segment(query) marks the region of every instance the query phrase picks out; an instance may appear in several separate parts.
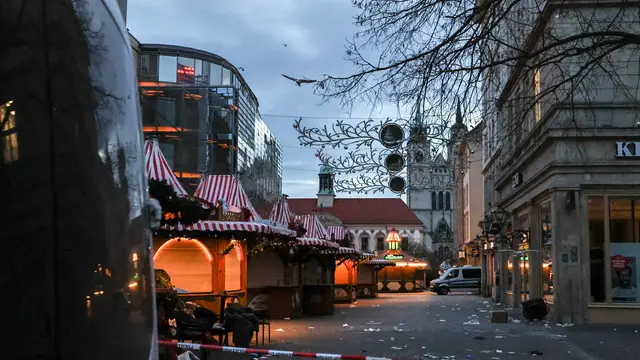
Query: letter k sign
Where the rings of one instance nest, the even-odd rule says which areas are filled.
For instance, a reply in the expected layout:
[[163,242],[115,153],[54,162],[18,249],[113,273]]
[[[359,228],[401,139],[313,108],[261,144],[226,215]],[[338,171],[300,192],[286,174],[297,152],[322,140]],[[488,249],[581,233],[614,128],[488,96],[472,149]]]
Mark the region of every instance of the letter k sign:
[[640,150],[640,142],[616,142],[616,157],[640,157],[640,152],[637,150]]

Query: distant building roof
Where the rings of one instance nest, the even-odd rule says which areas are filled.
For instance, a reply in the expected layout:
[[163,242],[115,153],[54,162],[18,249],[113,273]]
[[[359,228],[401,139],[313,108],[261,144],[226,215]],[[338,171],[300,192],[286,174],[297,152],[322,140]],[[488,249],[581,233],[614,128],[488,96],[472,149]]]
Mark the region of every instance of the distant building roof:
[[399,198],[346,198],[342,199],[338,198],[334,199],[333,207],[327,208],[317,208],[317,198],[288,198],[289,206],[292,212],[298,215],[302,215],[309,214],[315,211],[327,213],[335,216],[341,220],[343,224],[347,225],[354,224],[370,224],[381,225],[385,224],[396,225],[423,225],[419,218],[414,214],[403,200]]

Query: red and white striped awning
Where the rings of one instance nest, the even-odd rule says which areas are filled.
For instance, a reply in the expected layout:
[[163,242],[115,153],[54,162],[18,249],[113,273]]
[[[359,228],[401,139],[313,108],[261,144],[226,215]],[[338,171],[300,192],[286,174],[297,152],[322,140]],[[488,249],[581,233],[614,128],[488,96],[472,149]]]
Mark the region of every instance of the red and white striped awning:
[[263,233],[273,233],[292,236],[295,236],[295,231],[290,230],[259,223],[251,222],[237,222],[205,220],[189,226],[184,226],[180,224],[176,226],[165,226],[166,230],[183,231],[209,231],[213,232],[236,231],[254,232]]
[[305,237],[308,238],[326,239],[330,239],[329,235],[326,229],[316,216],[314,213],[307,215],[296,215],[295,219],[301,222],[303,227],[307,230]]
[[240,182],[232,175],[207,175],[201,182],[197,188],[194,195],[216,205],[217,205],[219,200],[223,199],[227,204],[235,206],[239,208],[247,208],[251,211],[250,221],[260,220],[261,218],[254,208],[244,190]]
[[335,240],[343,240],[347,232],[345,227],[341,226],[330,226],[326,228],[330,239],[331,234],[333,234]]
[[308,238],[304,237],[306,238],[298,238],[298,245],[307,246],[318,246],[330,248],[338,248],[339,246],[338,244],[333,242],[321,239],[313,238]]
[[269,219],[276,222],[276,223],[281,224],[287,227],[293,218],[293,215],[290,210],[287,200],[286,196],[283,195],[274,205],[270,214]]
[[356,249],[352,248],[344,247],[340,247],[338,250],[338,254],[357,254],[357,253]]
[[162,181],[163,180],[172,186],[177,195],[187,196],[187,193],[169,166],[165,158],[160,149],[159,144],[157,139],[153,139],[145,141],[145,168],[147,176],[150,179]]

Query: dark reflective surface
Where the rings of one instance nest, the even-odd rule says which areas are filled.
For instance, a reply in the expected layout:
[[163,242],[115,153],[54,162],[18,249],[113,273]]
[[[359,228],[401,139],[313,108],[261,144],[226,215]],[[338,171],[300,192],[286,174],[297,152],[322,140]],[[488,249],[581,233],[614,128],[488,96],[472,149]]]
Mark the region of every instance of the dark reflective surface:
[[147,198],[136,82],[129,45],[116,0],[1,0],[0,5],[0,37],[4,46],[0,56],[0,244],[0,304],[5,311],[0,316],[0,359],[122,359],[147,360],[155,350],[155,316],[149,222],[144,207]]

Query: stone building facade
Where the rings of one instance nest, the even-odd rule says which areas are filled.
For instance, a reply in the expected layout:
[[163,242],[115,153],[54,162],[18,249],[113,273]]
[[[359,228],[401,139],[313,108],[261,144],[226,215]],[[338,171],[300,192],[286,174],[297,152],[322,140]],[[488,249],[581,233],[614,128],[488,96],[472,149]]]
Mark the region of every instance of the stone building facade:
[[[529,79],[520,72],[523,68],[500,68],[495,71],[486,71],[483,153],[483,172],[485,176],[485,211],[501,208],[507,212],[508,218],[502,230],[502,238],[506,239],[499,252],[500,281],[498,289],[500,299],[517,307],[521,301],[543,297],[551,303],[553,321],[564,323],[640,323],[639,265],[640,257],[640,190],[636,184],[640,184],[640,118],[638,86],[639,53],[637,46],[623,46],[602,58],[595,68],[568,85],[560,83],[568,76],[578,74],[589,59],[573,57],[531,70]],[[569,3],[549,4],[530,12],[525,22],[534,29],[524,34],[529,44],[540,43],[549,33],[561,38],[582,33],[587,18],[592,31],[607,29],[613,24],[618,32],[640,33],[637,1],[603,7],[598,1],[589,6],[571,7]],[[525,110],[517,98],[518,94],[528,93],[535,97],[546,92],[548,96],[535,101]]]

